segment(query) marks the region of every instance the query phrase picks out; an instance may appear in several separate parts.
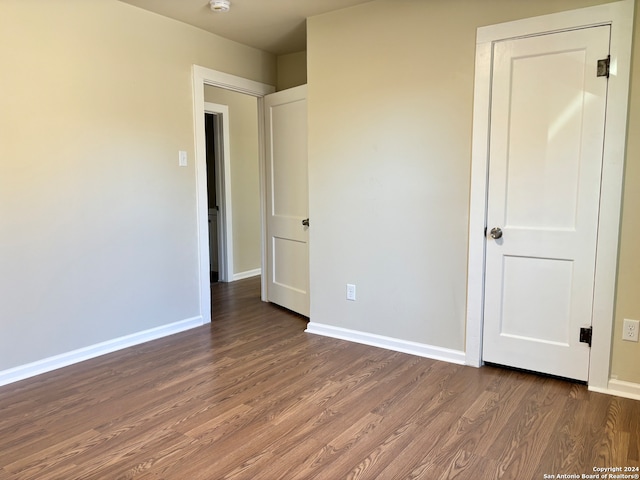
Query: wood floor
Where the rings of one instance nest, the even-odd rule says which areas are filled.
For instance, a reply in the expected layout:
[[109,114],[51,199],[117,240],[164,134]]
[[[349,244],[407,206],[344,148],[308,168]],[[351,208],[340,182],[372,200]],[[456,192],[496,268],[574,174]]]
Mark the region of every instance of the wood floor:
[[212,324],[0,388],[0,479],[173,479],[177,480],[262,479],[541,479],[559,475],[594,474],[594,467],[638,467],[640,463],[640,402],[586,391],[586,387],[554,379],[489,367],[464,367],[304,333],[305,319],[282,309],[260,302],[257,278],[213,286],[214,318]]

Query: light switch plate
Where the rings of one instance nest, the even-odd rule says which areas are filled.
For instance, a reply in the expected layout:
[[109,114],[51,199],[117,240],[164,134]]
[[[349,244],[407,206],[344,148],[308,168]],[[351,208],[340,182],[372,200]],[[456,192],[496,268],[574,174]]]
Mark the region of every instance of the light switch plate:
[[185,151],[179,151],[179,166],[184,167],[186,167],[188,162],[187,161],[187,152]]

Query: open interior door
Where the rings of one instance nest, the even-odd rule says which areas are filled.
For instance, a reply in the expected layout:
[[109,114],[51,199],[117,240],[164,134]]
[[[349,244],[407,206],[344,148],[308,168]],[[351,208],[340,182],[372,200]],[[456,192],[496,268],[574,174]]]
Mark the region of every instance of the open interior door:
[[267,223],[266,227],[267,245],[267,270],[266,274],[267,300],[309,317],[309,265],[308,232],[309,228],[308,207],[307,134],[307,118],[306,85],[265,96],[266,193]]

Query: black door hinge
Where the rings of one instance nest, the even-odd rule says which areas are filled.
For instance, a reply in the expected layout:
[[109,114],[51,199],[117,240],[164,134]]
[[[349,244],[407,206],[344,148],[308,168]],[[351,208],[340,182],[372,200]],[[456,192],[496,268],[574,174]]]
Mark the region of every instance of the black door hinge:
[[583,343],[587,343],[591,348],[592,340],[592,327],[582,327],[580,330],[580,342]]
[[604,59],[598,60],[597,65],[597,76],[600,77],[605,77],[609,78],[610,74],[610,55],[609,55]]

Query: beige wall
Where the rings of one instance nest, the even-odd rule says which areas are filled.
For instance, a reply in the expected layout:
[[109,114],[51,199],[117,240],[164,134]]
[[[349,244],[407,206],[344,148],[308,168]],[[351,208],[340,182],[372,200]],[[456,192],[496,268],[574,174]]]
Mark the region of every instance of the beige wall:
[[307,55],[305,51],[289,54],[277,56],[277,80],[276,87],[278,91],[306,84],[307,82]]
[[[275,84],[275,57],[114,0],[1,0],[0,11],[0,243],[0,371],[112,339],[199,316],[193,113],[191,66],[197,64],[266,83]],[[178,167],[178,150],[188,151],[189,165],[185,168]]]
[[[310,216],[314,227],[310,241],[311,321],[464,351],[466,278],[475,40],[476,27],[602,3],[598,0],[542,0],[534,2],[515,2],[511,0],[381,0],[312,18],[308,22],[308,68]],[[636,253],[640,228],[637,212],[640,172],[633,159],[640,155],[640,140],[629,140],[622,239],[616,331],[621,317],[640,318],[640,266]],[[613,374],[625,380],[640,382],[640,346],[614,341]],[[345,283],[357,284],[358,302],[345,302]],[[638,74],[634,76],[632,105],[639,107]],[[631,115],[630,138],[638,128],[636,114]],[[633,61],[637,72],[640,59],[636,48]]]
[[261,231],[258,136],[258,121],[257,98],[252,96],[210,86],[205,86],[205,101],[229,106],[231,170],[231,178],[234,275],[261,268]]

